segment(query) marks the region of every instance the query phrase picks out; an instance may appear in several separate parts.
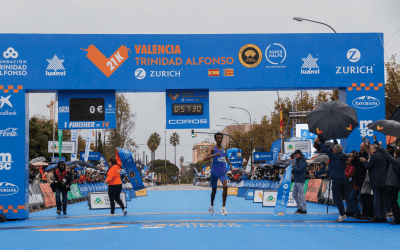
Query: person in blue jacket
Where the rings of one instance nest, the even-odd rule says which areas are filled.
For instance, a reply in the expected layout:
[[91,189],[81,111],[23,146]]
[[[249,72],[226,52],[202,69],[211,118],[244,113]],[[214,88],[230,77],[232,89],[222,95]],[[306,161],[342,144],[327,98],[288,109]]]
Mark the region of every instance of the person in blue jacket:
[[340,215],[336,221],[340,222],[347,219],[343,202],[342,197],[344,194],[345,172],[347,158],[342,152],[342,146],[338,144],[334,145],[333,151],[329,150],[324,144],[320,142],[320,138],[318,136],[314,141],[323,152],[328,155],[330,161],[329,164],[329,177],[332,181],[332,189],[333,199],[338,208]]
[[305,196],[304,194],[305,176],[307,168],[307,165],[302,153],[299,149],[294,152],[294,156],[296,160],[295,164],[293,166],[294,182],[292,194],[298,208],[296,212],[294,213],[303,214],[307,214],[307,210]]

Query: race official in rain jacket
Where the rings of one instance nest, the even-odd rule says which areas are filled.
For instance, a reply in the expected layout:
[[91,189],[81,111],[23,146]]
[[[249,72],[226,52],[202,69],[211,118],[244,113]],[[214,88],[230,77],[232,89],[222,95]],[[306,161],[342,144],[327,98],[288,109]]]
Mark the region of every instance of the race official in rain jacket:
[[121,199],[120,200],[120,196],[122,189],[122,183],[120,175],[122,169],[121,164],[122,163],[117,163],[116,159],[112,158],[110,158],[108,163],[109,163],[110,168],[107,172],[107,178],[104,182],[108,184],[108,193],[110,201],[111,209],[111,215],[114,215],[115,211],[115,201],[119,204],[123,211],[124,215],[127,215],[127,212]]
[[66,169],[66,165],[63,161],[59,161],[58,164],[57,168],[54,172],[54,180],[52,184],[51,185],[52,190],[56,193],[56,197],[57,213],[59,216],[61,213],[61,196],[60,196],[62,193],[63,213],[65,215],[67,215],[67,195],[69,190],[70,192],[70,186],[72,181],[72,177],[71,172]]

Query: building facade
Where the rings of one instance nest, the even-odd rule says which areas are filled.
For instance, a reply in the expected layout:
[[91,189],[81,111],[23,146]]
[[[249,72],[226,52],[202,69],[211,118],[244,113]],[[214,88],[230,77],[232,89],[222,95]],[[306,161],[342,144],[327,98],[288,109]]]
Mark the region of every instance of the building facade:
[[194,144],[193,146],[192,153],[192,163],[197,163],[198,161],[202,161],[206,155],[208,150],[210,146],[214,146],[214,144],[211,140],[207,139],[203,141],[204,142]]

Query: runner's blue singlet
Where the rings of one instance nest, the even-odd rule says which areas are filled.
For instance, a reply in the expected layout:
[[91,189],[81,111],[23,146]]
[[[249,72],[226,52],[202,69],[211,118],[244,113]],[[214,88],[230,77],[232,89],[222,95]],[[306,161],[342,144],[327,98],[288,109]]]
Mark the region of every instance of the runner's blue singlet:
[[212,163],[211,174],[219,174],[227,172],[226,159],[225,160],[226,155],[225,150],[222,146],[222,150],[219,150],[215,145],[214,148],[214,153],[212,154],[221,153],[221,155],[213,157],[212,159]]

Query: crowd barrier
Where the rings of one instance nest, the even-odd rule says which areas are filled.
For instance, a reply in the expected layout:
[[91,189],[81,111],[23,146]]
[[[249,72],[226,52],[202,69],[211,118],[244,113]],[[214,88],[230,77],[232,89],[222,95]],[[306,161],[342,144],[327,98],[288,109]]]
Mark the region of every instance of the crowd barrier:
[[[29,202],[30,210],[37,209],[43,206],[47,208],[50,207],[56,206],[55,194],[52,190],[49,183],[39,183],[35,182],[29,184]],[[103,192],[108,191],[108,185],[105,183],[86,183],[82,184],[71,184],[71,191],[69,191],[67,196],[68,201],[76,201],[87,197],[90,192]],[[123,189],[133,189],[131,183],[123,183]]]

